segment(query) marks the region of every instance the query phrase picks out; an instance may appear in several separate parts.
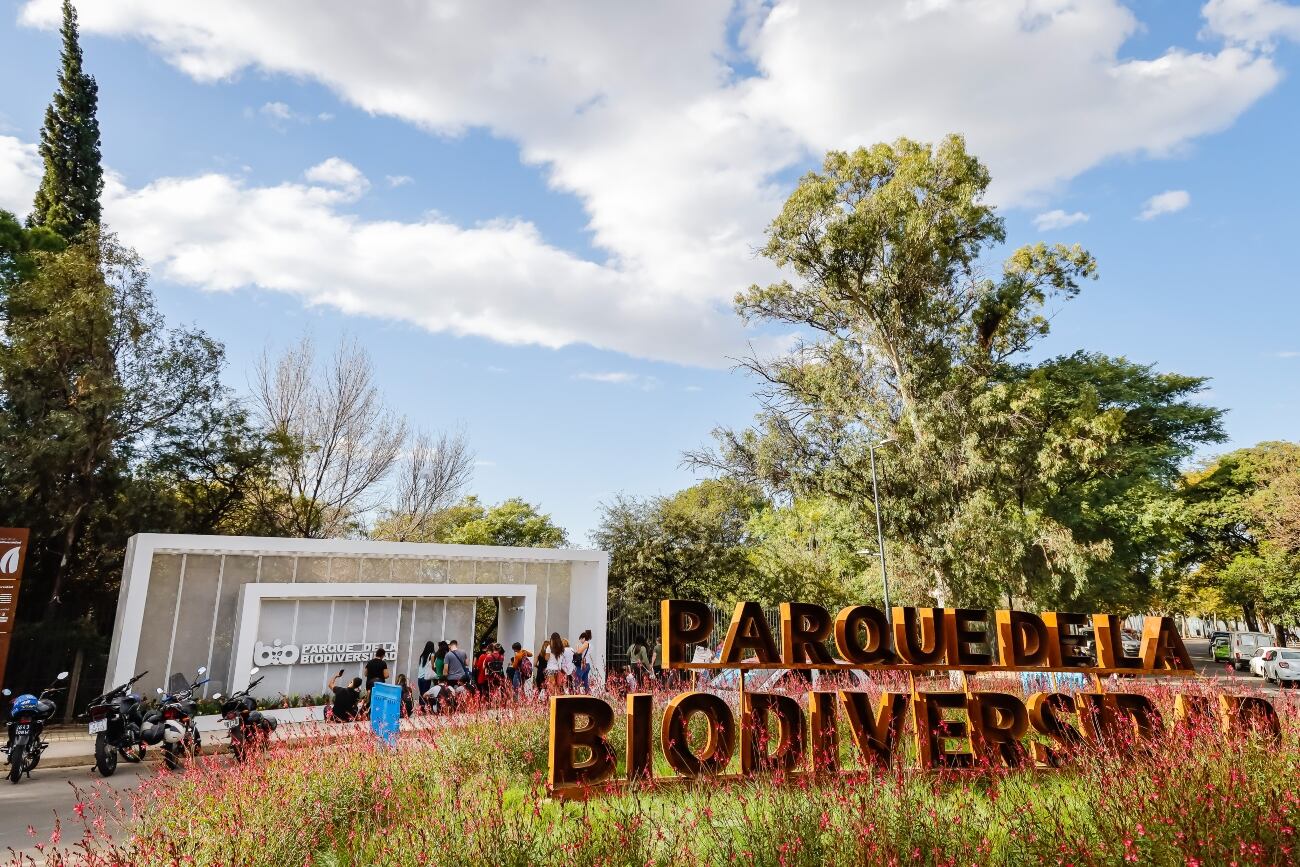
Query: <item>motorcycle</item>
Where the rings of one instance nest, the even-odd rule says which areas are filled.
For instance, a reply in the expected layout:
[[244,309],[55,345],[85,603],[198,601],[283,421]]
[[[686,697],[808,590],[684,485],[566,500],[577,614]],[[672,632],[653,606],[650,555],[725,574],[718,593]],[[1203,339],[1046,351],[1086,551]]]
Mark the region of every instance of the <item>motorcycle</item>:
[[[56,712],[57,706],[50,696],[65,689],[52,684],[38,695],[26,694],[20,695],[12,700],[7,728],[8,732],[8,742],[4,748],[9,766],[8,777],[12,783],[18,783],[25,772],[30,779],[30,774],[37,766],[44,751],[49,746],[41,737],[46,723]],[[69,673],[65,671],[57,675],[55,683],[66,679]],[[6,697],[13,695],[7,687],[0,694]]]
[[161,711],[152,716],[160,721],[152,729],[149,737],[162,740],[163,764],[167,770],[173,771],[179,768],[184,757],[196,755],[201,751],[201,738],[195,722],[197,711],[197,702],[194,696],[195,691],[210,680],[201,677],[207,672],[206,666],[197,669],[198,679],[186,686],[165,694],[161,687],[156,690],[161,697]]
[[97,770],[104,777],[111,776],[116,770],[119,755],[128,762],[135,763],[142,761],[145,755],[146,741],[144,736],[146,704],[142,695],[130,692],[130,687],[146,675],[147,671],[137,675],[124,684],[92,700],[87,710],[80,718],[89,718],[89,733],[95,736],[95,757]]
[[[264,745],[278,725],[278,721],[256,709],[256,703],[249,693],[265,678],[259,677],[250,683],[246,689],[228,696],[221,707],[221,716],[228,728],[230,749],[236,761],[245,761],[251,749]],[[252,668],[250,675],[257,674],[258,668]]]

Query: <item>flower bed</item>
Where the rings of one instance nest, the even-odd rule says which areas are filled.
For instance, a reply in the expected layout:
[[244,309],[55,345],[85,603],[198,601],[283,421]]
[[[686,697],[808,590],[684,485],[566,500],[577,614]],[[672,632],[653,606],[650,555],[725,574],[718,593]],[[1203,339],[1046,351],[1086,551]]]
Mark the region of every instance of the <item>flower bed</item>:
[[[1060,771],[1016,771],[984,767],[978,774],[949,775],[897,768],[861,779],[832,781],[755,779],[737,783],[678,784],[646,791],[607,791],[583,802],[561,803],[546,798],[547,718],[542,704],[525,704],[452,717],[434,727],[404,733],[399,748],[388,751],[363,733],[322,741],[316,749],[273,748],[243,767],[223,757],[204,759],[182,775],[151,777],[125,803],[90,793],[78,810],[85,837],[71,855],[88,864],[390,865],[901,864],[1291,864],[1300,859],[1295,838],[1300,814],[1300,725],[1294,699],[1274,701],[1284,726],[1281,745],[1252,735],[1226,734],[1211,720],[1194,721],[1147,744],[1131,742],[1082,750]],[[116,816],[131,822],[133,838],[106,842],[102,830]],[[1167,713],[1173,697],[1168,687],[1143,688]],[[842,738],[845,765],[854,763],[851,737]],[[61,847],[71,836],[65,822]]]

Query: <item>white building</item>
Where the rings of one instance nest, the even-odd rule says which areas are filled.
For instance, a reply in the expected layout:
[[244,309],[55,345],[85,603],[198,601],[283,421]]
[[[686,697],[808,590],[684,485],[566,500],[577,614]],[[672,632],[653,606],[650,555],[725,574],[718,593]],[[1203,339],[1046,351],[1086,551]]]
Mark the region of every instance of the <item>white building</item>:
[[406,673],[413,683],[425,640],[456,639],[469,651],[478,600],[499,599],[502,607],[497,639],[508,648],[514,640],[534,651],[554,630],[572,641],[584,628],[593,630],[591,664],[604,668],[608,554],[602,551],[359,541],[158,534],[138,534],[128,543],[106,679],[106,689],[148,669],[142,687],[163,686],[172,672],[192,674],[205,665],[214,683],[207,691],[231,692],[246,687],[253,665],[267,676],[255,693],[260,696],[321,694],[329,677],[343,668],[350,678],[379,645],[387,648],[391,674]]

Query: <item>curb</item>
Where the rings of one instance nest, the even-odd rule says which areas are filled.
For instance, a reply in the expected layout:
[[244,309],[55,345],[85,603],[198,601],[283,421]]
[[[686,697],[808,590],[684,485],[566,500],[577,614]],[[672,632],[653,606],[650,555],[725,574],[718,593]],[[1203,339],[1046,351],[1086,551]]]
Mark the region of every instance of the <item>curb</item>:
[[[93,772],[96,767],[94,754],[84,754],[71,756],[43,757],[35,770],[38,774],[42,768],[65,768],[86,767]],[[161,762],[162,752],[161,748],[152,748],[147,751],[142,764],[155,764]],[[209,755],[226,751],[227,745],[223,742],[219,744],[204,744],[200,752],[201,755]],[[119,767],[130,764],[119,757]]]

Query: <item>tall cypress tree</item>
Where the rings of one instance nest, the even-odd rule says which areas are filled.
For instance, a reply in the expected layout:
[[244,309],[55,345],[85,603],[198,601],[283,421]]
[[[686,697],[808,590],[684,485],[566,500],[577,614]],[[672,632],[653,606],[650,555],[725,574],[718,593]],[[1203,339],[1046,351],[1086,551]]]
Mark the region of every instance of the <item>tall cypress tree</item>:
[[103,187],[99,126],[96,113],[98,97],[96,80],[83,71],[76,13],[70,0],[64,0],[62,32],[63,42],[59,87],[46,111],[39,150],[44,162],[44,174],[28,223],[32,226],[45,226],[70,239],[77,235],[89,225],[99,225],[101,210],[99,198]]

